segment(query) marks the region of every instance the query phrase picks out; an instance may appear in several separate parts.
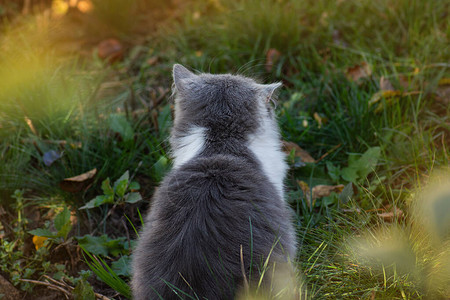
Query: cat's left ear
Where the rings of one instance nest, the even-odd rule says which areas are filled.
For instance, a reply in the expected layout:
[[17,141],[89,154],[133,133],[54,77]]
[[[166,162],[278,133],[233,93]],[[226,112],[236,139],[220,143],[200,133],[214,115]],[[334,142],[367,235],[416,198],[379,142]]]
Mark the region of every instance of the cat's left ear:
[[266,102],[269,102],[271,99],[274,93],[278,88],[282,86],[282,83],[280,82],[276,83],[268,84],[261,85]]
[[182,91],[186,89],[186,88],[189,84],[189,82],[193,82],[197,76],[193,73],[183,66],[179,64],[175,64],[173,67],[173,75],[174,83],[178,91]]

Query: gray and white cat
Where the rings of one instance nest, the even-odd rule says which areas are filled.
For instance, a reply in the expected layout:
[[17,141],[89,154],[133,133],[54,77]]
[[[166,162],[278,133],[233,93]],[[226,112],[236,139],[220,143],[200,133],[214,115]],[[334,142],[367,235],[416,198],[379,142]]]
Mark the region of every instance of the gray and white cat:
[[173,152],[174,166],[171,172],[166,176],[155,194],[133,257],[132,272],[132,287],[134,299],[207,299],[212,300],[233,299],[246,280],[252,281],[259,280],[262,270],[262,263],[268,258],[269,264],[284,263],[295,256],[296,244],[291,212],[283,198],[283,181],[287,168],[281,148],[279,132],[270,101],[273,93],[281,84],[260,84],[249,78],[227,74],[222,75],[202,74],[196,75],[177,63],[173,68],[175,95],[175,118],[170,141]]

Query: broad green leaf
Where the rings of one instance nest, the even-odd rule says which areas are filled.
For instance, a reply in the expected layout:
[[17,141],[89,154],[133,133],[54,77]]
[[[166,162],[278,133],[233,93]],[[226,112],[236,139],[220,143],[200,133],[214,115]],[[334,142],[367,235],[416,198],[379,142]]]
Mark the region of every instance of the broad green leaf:
[[340,177],[340,168],[335,166],[334,165],[332,162],[328,161],[327,160],[326,164],[328,172],[328,174],[334,182],[338,182]]
[[83,278],[84,279],[79,280],[76,285],[72,292],[73,297],[74,295],[74,300],[95,300],[96,298],[95,294],[92,287],[87,280]]
[[364,179],[368,176],[367,175],[374,171],[375,168],[381,155],[381,151],[380,147],[372,147],[367,150],[358,161],[358,173],[360,177],[360,178]]
[[129,184],[129,189],[132,190],[139,190],[140,188],[140,186],[138,182],[134,181]]
[[127,255],[123,255],[119,260],[112,262],[111,267],[111,269],[117,274],[115,275],[129,277],[132,275],[130,274],[131,258]]
[[110,254],[114,256],[117,256],[121,254],[127,253],[129,251],[124,251],[125,241],[126,243],[126,238],[124,237],[120,237],[116,239],[107,239],[109,240],[105,242],[105,246],[106,246]]
[[130,203],[135,203],[142,200],[142,195],[141,197],[140,193],[136,192],[132,192],[132,193],[127,194],[125,202]]
[[70,223],[70,219],[71,213],[67,207],[65,207],[64,210],[55,217],[54,224],[55,227],[58,232],[68,223]]
[[72,225],[70,221],[68,223],[64,224],[64,226],[59,230],[58,231],[57,235],[58,237],[62,237],[65,241],[66,240],[69,233],[72,228]]
[[114,195],[114,190],[111,186],[110,184],[110,180],[111,179],[107,178],[102,183],[101,187],[103,191],[104,195],[109,195],[107,196]]
[[108,255],[108,248],[106,245],[109,239],[106,234],[99,237],[97,237],[89,235],[85,235],[85,236],[77,238],[78,243],[85,249],[91,253],[95,255],[101,255],[105,256]]
[[376,166],[381,155],[381,151],[380,147],[372,147],[367,150],[360,158],[353,154],[349,155],[349,160],[348,167],[342,169],[341,174],[342,178],[350,182],[355,182],[363,180],[372,172],[373,172]]
[[39,228],[37,229],[36,229],[28,231],[28,233],[33,235],[36,236],[52,238],[56,237],[56,234],[47,229]]
[[119,179],[117,179],[114,183],[114,190],[116,187],[119,183],[120,182],[123,180],[127,180],[128,182],[129,178],[129,172],[128,170],[126,171],[121,175]]
[[128,183],[128,181],[129,180],[125,179],[121,181],[115,186],[115,192],[118,197],[121,198],[123,197],[126,191]]
[[134,139],[134,132],[132,127],[126,118],[126,116],[122,114],[111,114],[109,117],[109,128],[114,131],[120,134],[125,142],[129,141]]
[[129,178],[129,174],[128,169],[121,177],[114,182],[114,190],[116,194],[120,197],[123,197],[126,191],[127,185],[128,187]]
[[350,167],[343,168],[341,171],[341,175],[343,179],[349,182],[356,182],[359,177],[357,173],[358,170],[356,168],[352,167],[348,166]]
[[107,256],[109,253],[113,256],[117,256],[123,254],[128,254],[129,250],[125,249],[125,245],[126,239],[125,237],[121,237],[116,239],[110,239],[107,235],[103,235],[99,237],[95,237],[90,235],[85,235],[85,236],[77,238],[79,245],[93,254]]
[[353,187],[353,183],[351,182],[347,184],[339,195],[339,200],[344,204],[348,202],[354,194]]
[[78,209],[88,209],[97,207],[103,204],[112,203],[114,203],[114,197],[112,196],[100,195],[91,200],[83,206]]

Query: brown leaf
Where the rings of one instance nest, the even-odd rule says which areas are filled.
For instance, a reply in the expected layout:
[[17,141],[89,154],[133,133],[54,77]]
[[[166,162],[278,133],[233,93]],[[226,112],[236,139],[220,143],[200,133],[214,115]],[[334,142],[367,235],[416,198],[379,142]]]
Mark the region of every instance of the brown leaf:
[[268,50],[266,54],[266,63],[265,67],[267,72],[270,72],[272,69],[274,65],[278,60],[281,55],[281,53],[276,49],[272,48]]
[[306,182],[299,180],[297,183],[301,189],[306,198],[307,203],[308,207],[311,207],[311,205],[314,205],[315,201],[319,198],[325,197],[330,195],[333,192],[337,193],[341,193],[345,186],[341,184],[342,185],[329,186],[331,185],[318,185],[314,186],[311,190],[310,188]]
[[110,38],[112,39],[106,39],[99,43],[98,48],[98,55],[100,59],[106,60],[111,63],[122,59],[123,57],[124,50],[122,45],[118,40],[114,39]]
[[159,57],[157,56],[153,56],[149,58],[148,58],[146,62],[147,62],[147,64],[151,66],[154,65],[158,62]]
[[398,208],[395,207],[394,206],[390,212],[377,213],[378,218],[379,217],[386,222],[392,222],[397,219],[402,219],[404,214],[403,211]]
[[342,185],[336,185],[332,186],[328,185],[317,185],[312,188],[312,198],[313,202],[318,198],[329,196],[332,192],[339,193],[337,194],[341,193],[345,186],[341,184]]
[[370,66],[367,62],[362,62],[361,64],[350,67],[346,69],[345,74],[348,79],[356,82],[361,79],[364,78],[368,77],[372,74],[372,70]]
[[60,188],[66,191],[74,193],[82,191],[87,189],[90,185],[94,179],[94,177],[97,173],[97,169],[95,168],[85,173],[69,178],[67,178],[60,182]]
[[283,148],[285,153],[289,154],[292,150],[293,148],[295,151],[295,156],[300,158],[303,161],[301,162],[309,163],[313,163],[316,161],[310,154],[295,143],[286,141],[283,141]]

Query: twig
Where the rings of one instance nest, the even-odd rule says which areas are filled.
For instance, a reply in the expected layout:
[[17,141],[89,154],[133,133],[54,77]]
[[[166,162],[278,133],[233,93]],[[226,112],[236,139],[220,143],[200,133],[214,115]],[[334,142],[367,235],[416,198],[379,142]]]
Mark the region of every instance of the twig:
[[52,289],[57,290],[61,292],[65,295],[68,300],[72,293],[61,287],[51,283],[44,281],[33,280],[27,279],[19,279],[19,281],[33,283],[33,284],[42,285],[46,286]]
[[[47,275],[43,275],[44,278],[50,281],[55,285],[59,286],[62,288],[69,289],[70,291],[74,290],[74,287],[71,286],[67,283],[61,280],[62,281],[59,281],[50,277]],[[112,300],[109,298],[101,294],[93,292],[95,293],[96,298],[103,300]],[[46,283],[47,282],[43,282],[41,283]],[[71,292],[70,295],[72,295]],[[40,280],[39,282],[41,282]],[[45,285],[47,284],[43,284]]]
[[322,160],[330,154],[336,150],[343,145],[341,144],[339,144],[335,146],[324,154],[317,160],[316,159],[316,163],[321,161]]

